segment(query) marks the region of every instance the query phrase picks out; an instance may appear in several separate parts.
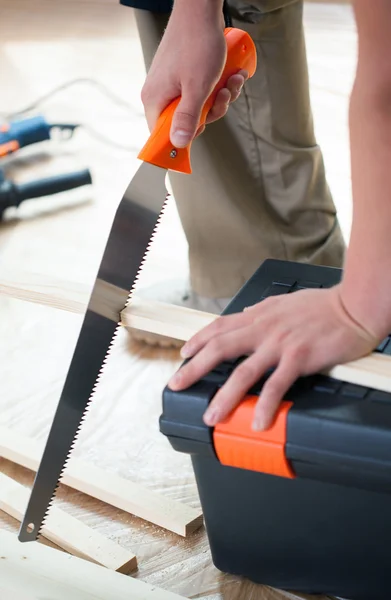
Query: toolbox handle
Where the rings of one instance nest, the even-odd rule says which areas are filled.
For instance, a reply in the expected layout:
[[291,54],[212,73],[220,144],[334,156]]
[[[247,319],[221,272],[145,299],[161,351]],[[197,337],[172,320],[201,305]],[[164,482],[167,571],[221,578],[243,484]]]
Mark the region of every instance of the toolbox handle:
[[[148,140],[137,157],[142,160],[163,168],[188,174],[192,172],[190,159],[191,143],[184,148],[173,148],[170,138],[170,133],[173,116],[182,97],[178,97],[167,106],[160,116]],[[256,47],[250,35],[241,29],[229,27],[224,30],[227,47],[227,55],[225,67],[219,81],[203,107],[198,128],[205,124],[208,113],[213,105],[216,96],[220,89],[224,88],[228,79],[242,69],[246,70],[251,78],[255,74],[257,62]]]
[[251,426],[256,404],[259,399],[257,395],[249,395],[240,403],[224,421],[215,426],[213,433],[214,449],[221,464],[228,466],[270,474],[291,479],[295,478],[295,474],[286,456],[285,449],[287,437],[287,414],[294,403],[286,401],[281,403],[274,421],[270,428],[261,432],[253,431]]

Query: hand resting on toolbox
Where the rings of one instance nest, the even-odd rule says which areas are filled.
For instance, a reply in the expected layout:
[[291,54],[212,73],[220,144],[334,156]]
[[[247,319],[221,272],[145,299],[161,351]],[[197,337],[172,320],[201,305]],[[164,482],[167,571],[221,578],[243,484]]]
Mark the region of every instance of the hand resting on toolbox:
[[249,356],[233,372],[229,379],[216,394],[204,416],[206,424],[213,426],[224,419],[246,394],[249,388],[257,382],[269,369],[277,367],[264,386],[255,411],[254,428],[261,430],[268,428],[285,393],[299,376],[309,374],[364,355],[376,347],[378,338],[356,323],[345,310],[341,297],[341,285],[328,290],[302,290],[291,295],[270,297],[241,313],[221,317],[195,335],[182,349],[182,357],[187,358],[194,357],[174,375],[169,385],[173,390],[184,389],[201,378],[223,361],[242,356]]
[[[183,358],[193,357],[168,383],[172,390],[186,389],[222,361],[244,355],[249,357],[237,367],[224,386],[219,390],[204,416],[205,422],[212,426],[223,420],[240,401],[251,386],[270,368],[276,368],[263,388],[254,416],[254,427],[262,431],[270,426],[279,404],[287,390],[299,376],[311,374],[360,357],[372,351],[391,330],[391,63],[391,2],[387,0],[353,0],[359,42],[358,63],[349,109],[350,141],[353,199],[353,219],[350,241],[346,256],[342,283],[329,290],[303,290],[287,296],[271,297],[240,314],[221,317],[196,335],[182,349]],[[196,45],[196,35],[190,45]]]
[[[198,127],[202,108],[220,78],[224,68],[226,57],[226,44],[223,31],[222,0],[199,0],[195,2],[176,2],[171,16],[146,78],[141,94],[148,126],[152,130],[160,114],[169,103],[181,95],[181,100],[173,118],[171,130],[171,143],[178,148],[186,147],[205,127]],[[227,87],[220,90],[206,120],[207,124],[224,116],[230,103],[236,100],[248,75],[247,71],[241,71],[228,80]]]

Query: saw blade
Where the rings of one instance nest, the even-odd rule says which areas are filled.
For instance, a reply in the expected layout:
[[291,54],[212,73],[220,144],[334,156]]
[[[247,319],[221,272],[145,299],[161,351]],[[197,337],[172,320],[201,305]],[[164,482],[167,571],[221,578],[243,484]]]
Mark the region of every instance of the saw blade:
[[[129,302],[164,209],[167,195],[165,180],[168,169],[187,174],[191,173],[190,160],[190,145],[181,149],[173,148],[170,139],[172,119],[181,98],[177,97],[161,114],[151,135],[139,156],[143,162],[130,183],[116,212],[68,372],[41,461],[34,482],[28,505],[19,532],[19,541],[24,542],[36,540],[40,533],[86,416],[120,326],[120,314]],[[219,90],[225,86],[228,78],[244,68],[251,78],[256,71],[256,48],[249,34],[239,29],[228,28],[224,31],[227,47],[226,63],[218,83],[202,109],[199,126],[204,125]]]
[[139,169],[125,193],[117,210],[89,302],[53,423],[34,483],[27,509],[20,529],[19,540],[24,542],[36,539],[50,509],[58,484],[66,467],[102,374],[120,326],[120,313],[128,304],[162,216],[166,202],[167,191],[165,185],[166,170],[144,162]]

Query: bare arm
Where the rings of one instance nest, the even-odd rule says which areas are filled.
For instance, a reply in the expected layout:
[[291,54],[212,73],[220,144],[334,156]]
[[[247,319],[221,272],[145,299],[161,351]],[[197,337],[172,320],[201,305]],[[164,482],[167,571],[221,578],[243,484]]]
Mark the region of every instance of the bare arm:
[[377,337],[384,337],[391,332],[391,4],[390,0],[353,0],[359,43],[357,72],[350,103],[350,131],[353,198],[353,218],[351,238],[346,260],[344,282],[342,288],[342,299],[351,316]]

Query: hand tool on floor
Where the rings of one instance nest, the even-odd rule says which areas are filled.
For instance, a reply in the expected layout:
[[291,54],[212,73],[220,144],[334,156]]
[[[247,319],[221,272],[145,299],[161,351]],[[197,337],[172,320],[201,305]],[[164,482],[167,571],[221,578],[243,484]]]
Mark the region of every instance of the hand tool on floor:
[[0,124],[0,158],[7,156],[26,146],[45,141],[50,139],[52,131],[57,130],[69,137],[78,126],[75,124],[49,124],[43,116],[36,116],[17,120],[6,123]]
[[17,207],[23,202],[27,200],[59,193],[92,183],[91,173],[88,169],[50,177],[19,184],[17,184],[10,180],[5,178],[4,170],[0,169],[0,222],[6,210],[11,207]]
[[[103,255],[79,336],[42,458],[19,534],[19,540],[23,542],[35,540],[39,534],[85,417],[120,324],[120,314],[129,301],[133,289],[166,202],[167,191],[165,181],[169,169],[187,174],[191,173],[190,146],[184,149],[174,148],[170,141],[170,130],[173,114],[181,98],[177,98],[162,113],[153,132],[139,155],[143,162],[130,183],[117,210]],[[204,105],[199,125],[204,123],[217,93],[225,84],[229,77],[244,68],[252,77],[256,68],[256,51],[254,43],[248,33],[236,28],[225,28],[227,50],[226,64],[218,84]]]

